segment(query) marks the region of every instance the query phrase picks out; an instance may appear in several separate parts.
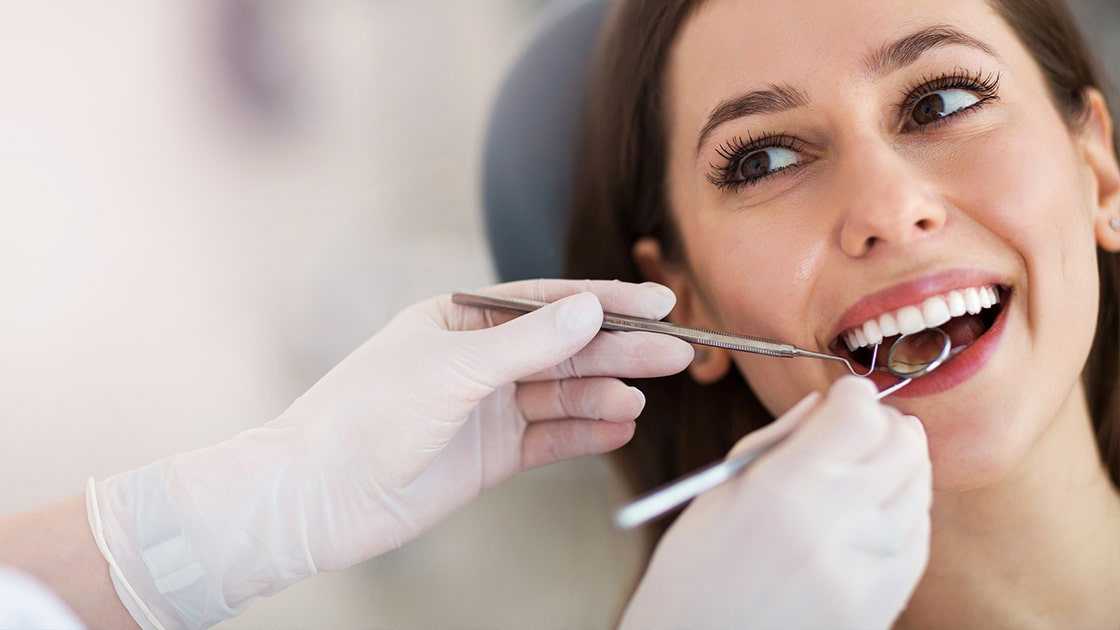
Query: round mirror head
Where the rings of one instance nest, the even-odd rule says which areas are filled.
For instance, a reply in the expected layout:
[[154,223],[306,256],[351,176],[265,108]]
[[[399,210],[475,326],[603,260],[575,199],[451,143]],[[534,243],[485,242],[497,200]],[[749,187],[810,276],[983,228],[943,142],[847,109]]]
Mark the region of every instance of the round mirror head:
[[937,368],[950,356],[951,342],[949,335],[939,328],[932,328],[913,333],[901,335],[892,346],[887,356],[886,368],[892,374],[903,379],[908,379],[922,376]]

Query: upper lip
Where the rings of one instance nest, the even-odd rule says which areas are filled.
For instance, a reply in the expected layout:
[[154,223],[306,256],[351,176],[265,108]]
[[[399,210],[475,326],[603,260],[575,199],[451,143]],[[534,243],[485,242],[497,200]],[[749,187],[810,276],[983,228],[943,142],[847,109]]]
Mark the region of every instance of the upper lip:
[[825,345],[830,346],[845,332],[863,324],[871,319],[906,306],[919,305],[927,298],[946,293],[953,290],[992,284],[999,285],[1003,284],[1000,278],[991,272],[974,269],[960,269],[934,274],[895,284],[862,297],[841,315]]

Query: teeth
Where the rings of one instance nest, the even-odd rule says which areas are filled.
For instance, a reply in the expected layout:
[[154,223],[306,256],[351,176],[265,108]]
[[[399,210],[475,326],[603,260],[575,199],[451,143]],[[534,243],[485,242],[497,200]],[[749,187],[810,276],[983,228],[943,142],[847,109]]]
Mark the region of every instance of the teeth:
[[928,327],[938,326],[948,321],[950,317],[947,300],[941,297],[931,297],[924,301],[921,308],[925,321],[925,325]]
[[975,314],[979,313],[982,308],[978,291],[973,289],[964,291],[964,298],[967,313],[975,315]]
[[896,317],[891,313],[885,313],[879,317],[878,322],[881,331],[884,337],[892,336],[900,334],[899,326]]
[[900,309],[896,312],[896,316],[900,329],[900,333],[907,334],[918,332],[926,327],[921,310],[914,306],[908,306]]
[[919,305],[905,306],[895,311],[883,314],[845,332],[841,337],[850,350],[877,344],[882,342],[883,338],[901,334],[910,334],[929,328],[939,326],[954,317],[958,317],[967,313],[973,315],[998,303],[999,299],[996,287],[990,285],[950,291],[944,295],[927,298]]
[[958,317],[964,315],[966,312],[966,305],[964,297],[961,291],[951,291],[948,295],[948,307],[951,317]]

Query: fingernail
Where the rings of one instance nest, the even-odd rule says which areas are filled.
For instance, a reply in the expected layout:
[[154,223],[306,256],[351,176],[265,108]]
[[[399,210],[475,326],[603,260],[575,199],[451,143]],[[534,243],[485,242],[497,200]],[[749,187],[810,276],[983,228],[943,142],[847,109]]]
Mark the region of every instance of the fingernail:
[[907,426],[920,433],[924,438],[925,434],[924,424],[923,426],[921,422],[916,416],[903,414],[902,416],[902,420]]
[[639,389],[637,387],[631,386],[631,390],[637,395],[641,402],[641,407],[644,409],[646,398],[643,392]]
[[676,297],[673,291],[666,286],[655,282],[644,282],[641,286],[648,288],[657,293],[664,302],[659,305],[666,313],[672,309],[676,302]]
[[561,300],[558,305],[556,315],[557,326],[560,331],[569,335],[584,334],[589,328],[597,330],[602,322],[602,310],[597,298],[592,293],[581,293]]
[[879,393],[874,384],[869,378],[852,375],[845,375],[834,382],[830,391],[852,392],[853,395],[874,396]]

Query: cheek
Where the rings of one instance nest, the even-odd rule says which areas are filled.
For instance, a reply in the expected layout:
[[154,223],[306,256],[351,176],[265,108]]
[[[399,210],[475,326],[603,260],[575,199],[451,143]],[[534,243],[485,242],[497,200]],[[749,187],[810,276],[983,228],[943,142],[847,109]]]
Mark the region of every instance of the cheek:
[[[985,226],[988,232],[1010,247],[1022,259],[1026,272],[1024,287],[1029,322],[1034,329],[1074,327],[1092,332],[1096,315],[1097,295],[1096,245],[1093,229],[1093,212],[1088,200],[1088,183],[1082,173],[1080,156],[1065,127],[1059,120],[1044,120],[1004,130],[999,139],[976,143],[975,155],[963,162],[972,166],[973,172],[959,175],[974,192],[959,191],[971,199],[975,209],[970,211],[966,201],[966,212]],[[1088,332],[1066,349],[1087,352],[1092,333]],[[1072,357],[1080,357],[1081,352],[1071,352]]]
[[686,235],[691,266],[702,289],[705,304],[713,319],[712,324],[740,333],[776,338],[793,343],[803,340],[790,337],[801,330],[800,324],[812,287],[816,283],[826,248],[826,238],[809,227],[791,229],[790,225],[764,212],[751,210],[714,212],[708,221],[696,221],[694,234]]
[[[827,240],[820,227],[807,222],[792,230],[789,221],[762,210],[708,210],[680,219],[679,224],[705,317],[698,325],[805,346],[813,342],[806,336],[809,298],[813,293],[827,249]],[[819,383],[806,382],[818,367],[813,360],[777,358],[743,353],[733,353],[734,367],[742,373],[767,409],[777,415],[792,406],[808,392],[819,388]]]
[[1051,253],[1059,255],[1061,264],[1082,264],[1088,243],[1088,253],[1093,254],[1092,214],[1085,202],[1084,182],[1078,169],[1080,158],[1064,126],[1059,120],[1044,118],[1029,123],[1007,127],[970,143],[956,156],[951,156],[951,165],[944,174],[944,181],[952,182],[951,202],[1001,240],[1009,244],[1031,265],[1031,259]]

